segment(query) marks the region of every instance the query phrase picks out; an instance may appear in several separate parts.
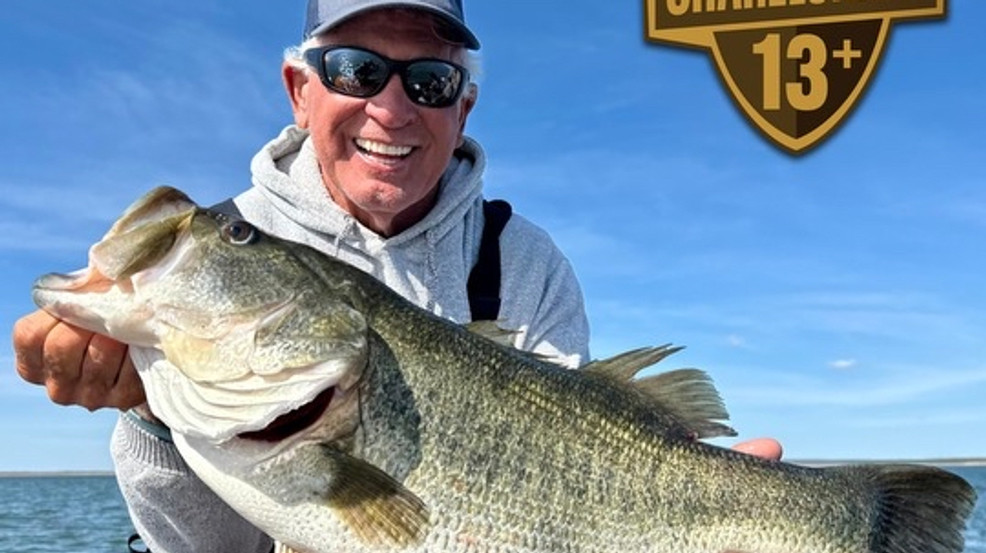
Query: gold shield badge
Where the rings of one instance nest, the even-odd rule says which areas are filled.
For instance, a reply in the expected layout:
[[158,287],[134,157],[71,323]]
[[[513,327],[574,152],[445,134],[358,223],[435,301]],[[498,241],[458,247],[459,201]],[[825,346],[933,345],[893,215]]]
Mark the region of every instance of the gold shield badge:
[[774,143],[793,153],[801,153],[816,145],[836,128],[858,101],[875,71],[894,21],[944,17],[946,0],[645,0],[646,39],[650,40],[706,49],[711,52],[722,80],[746,116]]

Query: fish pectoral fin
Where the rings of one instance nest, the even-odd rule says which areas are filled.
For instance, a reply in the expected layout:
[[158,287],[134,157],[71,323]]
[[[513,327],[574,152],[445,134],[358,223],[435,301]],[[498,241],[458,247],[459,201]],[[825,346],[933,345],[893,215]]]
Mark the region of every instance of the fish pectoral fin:
[[334,475],[333,482],[326,495],[329,505],[345,524],[366,544],[404,547],[420,543],[425,536],[429,527],[428,509],[422,500],[386,473],[370,463],[354,457],[327,444],[323,449],[332,462]]

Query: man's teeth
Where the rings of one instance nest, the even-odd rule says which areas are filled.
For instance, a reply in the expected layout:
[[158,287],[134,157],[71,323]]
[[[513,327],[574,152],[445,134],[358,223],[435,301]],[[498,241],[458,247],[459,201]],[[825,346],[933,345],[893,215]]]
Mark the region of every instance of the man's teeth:
[[373,153],[390,156],[395,156],[402,157],[407,155],[414,149],[410,146],[398,146],[386,144],[365,139],[358,138],[354,141],[358,147],[366,151]]

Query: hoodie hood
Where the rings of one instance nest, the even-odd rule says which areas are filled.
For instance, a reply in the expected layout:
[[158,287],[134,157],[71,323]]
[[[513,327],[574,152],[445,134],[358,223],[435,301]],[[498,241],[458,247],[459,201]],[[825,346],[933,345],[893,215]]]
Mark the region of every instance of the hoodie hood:
[[469,320],[468,302],[465,293],[468,272],[475,260],[482,228],[482,175],[485,165],[485,156],[479,144],[468,137],[456,152],[440,180],[436,204],[423,219],[397,235],[385,238],[363,225],[333,201],[324,186],[312,143],[307,131],[292,125],[287,127],[256,154],[251,163],[253,187],[235,198],[235,204],[245,218],[265,232],[308,245],[353,265],[375,276],[413,302],[454,319]]

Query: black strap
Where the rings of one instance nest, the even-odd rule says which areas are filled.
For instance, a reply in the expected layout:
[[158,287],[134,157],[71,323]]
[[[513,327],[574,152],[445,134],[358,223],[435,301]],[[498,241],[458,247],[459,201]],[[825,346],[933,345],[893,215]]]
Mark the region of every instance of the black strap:
[[470,274],[467,285],[472,320],[497,320],[499,313],[501,301],[500,297],[501,265],[499,238],[502,231],[512,214],[512,209],[508,202],[501,200],[484,201],[484,213],[485,221],[478,259]]
[[136,532],[129,537],[128,542],[128,549],[129,553],[150,553],[150,551],[143,542],[141,537]]
[[236,219],[241,219],[242,215],[240,211],[233,201],[233,198],[229,198],[208,208],[210,209],[225,214]]
[[[142,539],[136,532],[128,538],[128,549],[129,553],[151,553],[150,549],[144,544]],[[274,553],[276,548],[276,543],[272,545],[269,553]]]

